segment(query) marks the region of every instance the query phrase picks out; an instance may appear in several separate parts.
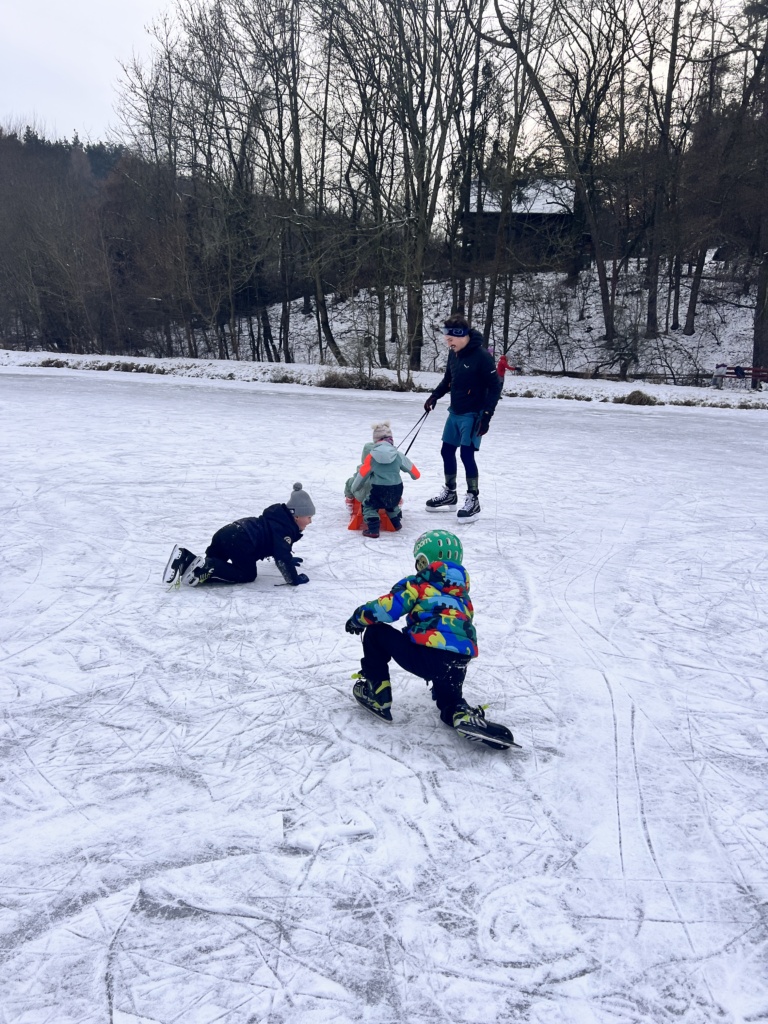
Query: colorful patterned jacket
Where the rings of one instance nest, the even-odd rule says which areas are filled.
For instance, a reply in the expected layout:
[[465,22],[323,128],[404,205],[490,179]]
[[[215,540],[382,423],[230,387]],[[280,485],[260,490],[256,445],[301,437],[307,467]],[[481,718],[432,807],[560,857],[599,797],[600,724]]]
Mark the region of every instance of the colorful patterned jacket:
[[356,624],[368,626],[378,622],[390,623],[406,615],[405,632],[414,643],[475,658],[478,652],[476,631],[472,622],[474,611],[469,592],[470,584],[468,572],[460,565],[449,561],[435,561],[418,574],[401,579],[389,593],[356,609],[351,618]]

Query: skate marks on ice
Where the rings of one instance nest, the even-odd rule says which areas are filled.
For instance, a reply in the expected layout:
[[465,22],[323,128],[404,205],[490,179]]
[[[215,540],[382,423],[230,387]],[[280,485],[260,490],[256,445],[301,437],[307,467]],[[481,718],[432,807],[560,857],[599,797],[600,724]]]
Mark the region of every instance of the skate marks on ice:
[[[435,521],[419,510],[439,473],[439,423],[425,425],[421,484],[406,484],[405,530],[366,545],[346,527],[339,495],[359,453],[330,462],[322,452],[349,453],[350,421],[369,429],[372,396],[304,393],[301,413],[323,421],[323,438],[289,446],[297,411],[290,392],[75,381],[73,393],[43,377],[26,382],[0,435],[18,495],[3,522],[13,569],[4,693],[2,814],[13,842],[0,845],[4,929],[0,1021],[154,1021],[387,1022],[492,1020],[697,1024],[767,1015],[764,856],[768,839],[762,719],[766,694],[754,669],[766,646],[756,623],[766,584],[759,563],[739,573],[737,555],[768,496],[759,480],[734,502],[740,466],[723,469],[725,452],[749,448],[751,427],[740,417],[675,420],[674,476],[661,455],[665,418],[621,418],[612,410],[545,413],[534,404],[503,402],[493,427],[515,445],[483,446],[484,517],[466,533],[482,648],[466,692],[512,729],[526,750],[512,756],[461,741],[438,721],[426,686],[396,674],[394,727],[387,730],[355,706],[349,691],[361,646],[342,632],[348,612],[408,571],[413,537]],[[322,510],[299,547],[311,586],[275,589],[279,576],[271,563],[246,587],[167,593],[158,578],[174,540],[201,549],[219,525],[260,508],[303,477]],[[417,396],[391,396],[400,417],[419,418]],[[21,458],[22,438],[36,438],[36,460]]]

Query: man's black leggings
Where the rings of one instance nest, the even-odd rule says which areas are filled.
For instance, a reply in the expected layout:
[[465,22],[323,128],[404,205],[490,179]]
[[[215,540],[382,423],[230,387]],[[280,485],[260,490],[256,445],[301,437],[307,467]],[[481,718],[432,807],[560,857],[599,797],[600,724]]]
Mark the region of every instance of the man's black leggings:
[[[468,479],[477,479],[479,474],[475,458],[475,450],[473,446],[466,446],[462,445],[459,450],[462,462]],[[441,452],[446,477],[451,476],[456,477],[457,471],[456,446],[443,442]]]
[[213,568],[212,580],[231,583],[245,583],[254,581],[257,576],[256,560],[254,554],[254,548],[244,527],[236,522],[225,526],[215,533],[210,544],[206,550],[206,558]]
[[462,699],[462,688],[470,658],[464,655],[416,644],[404,633],[388,624],[376,623],[365,629],[363,636],[363,657],[361,661],[361,669],[364,676],[376,685],[389,678],[389,664],[392,659],[408,672],[432,683],[432,699],[436,701],[442,720],[452,726],[452,716],[458,701]]

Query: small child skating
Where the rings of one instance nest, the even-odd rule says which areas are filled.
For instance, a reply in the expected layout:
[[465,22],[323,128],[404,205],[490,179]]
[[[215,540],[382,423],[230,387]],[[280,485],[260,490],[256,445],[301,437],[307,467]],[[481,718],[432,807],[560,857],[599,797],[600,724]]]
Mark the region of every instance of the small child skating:
[[[417,574],[400,580],[390,592],[357,608],[345,624],[346,632],[363,635],[363,656],[352,694],[358,703],[378,718],[391,723],[392,698],[389,665],[391,659],[407,671],[432,683],[431,693],[439,711],[441,720],[467,739],[479,740],[500,750],[515,745],[512,733],[504,726],[486,720],[483,707],[471,707],[463,698],[463,684],[469,663],[478,653],[468,574],[462,565],[463,549],[460,539],[448,532],[437,530],[423,533],[413,546]],[[406,615],[406,627],[401,631],[388,624]]]
[[362,536],[373,538],[380,537],[380,521],[379,510],[384,509],[395,531],[399,531],[402,526],[402,514],[400,504],[403,492],[403,486],[400,476],[401,472],[408,472],[413,479],[419,479],[420,473],[413,463],[394,446],[391,424],[387,421],[373,425],[373,440],[363,447],[362,463],[350,485],[351,494],[361,500],[363,516],[366,526]]
[[181,584],[195,587],[210,583],[247,583],[257,578],[257,561],[272,557],[286,583],[295,586],[310,582],[304,573],[297,573],[296,567],[303,560],[292,555],[292,545],[302,538],[303,531],[311,522],[316,510],[310,496],[297,481],[288,500],[283,504],[274,504],[264,509],[261,516],[243,518],[221,528],[213,536],[204,556],[198,556],[178,544],[174,547],[163,575],[163,582]]

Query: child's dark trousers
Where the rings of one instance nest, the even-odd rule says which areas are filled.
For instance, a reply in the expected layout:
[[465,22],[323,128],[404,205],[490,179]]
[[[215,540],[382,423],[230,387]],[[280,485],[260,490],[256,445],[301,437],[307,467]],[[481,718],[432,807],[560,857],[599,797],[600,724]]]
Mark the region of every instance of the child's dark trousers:
[[253,545],[244,527],[238,523],[232,523],[218,530],[213,536],[211,543],[206,550],[206,558],[214,569],[212,579],[233,583],[245,583],[254,581],[257,576],[256,562]]
[[389,664],[392,659],[408,672],[432,683],[432,698],[436,703],[443,721],[452,726],[452,716],[457,704],[462,698],[462,687],[470,659],[469,656],[416,644],[404,633],[388,624],[376,623],[365,629],[363,636],[363,657],[361,661],[361,670],[364,676],[376,685],[389,678]]

